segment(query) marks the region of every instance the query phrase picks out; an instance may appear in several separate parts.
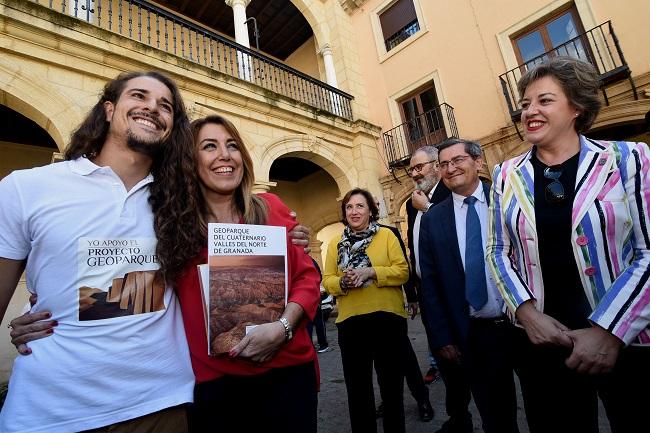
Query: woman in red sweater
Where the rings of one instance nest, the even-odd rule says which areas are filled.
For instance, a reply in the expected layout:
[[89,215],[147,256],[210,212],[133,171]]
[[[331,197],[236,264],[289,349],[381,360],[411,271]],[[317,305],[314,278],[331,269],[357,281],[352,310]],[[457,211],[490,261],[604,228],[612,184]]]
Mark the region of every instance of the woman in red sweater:
[[158,239],[158,258],[168,280],[175,280],[196,380],[194,403],[187,412],[191,431],[246,432],[251,431],[316,432],[316,419],[318,378],[317,357],[305,325],[314,316],[319,298],[319,277],[307,253],[287,240],[288,284],[288,301],[280,320],[260,325],[247,335],[225,355],[213,357],[209,355],[197,265],[207,263],[207,224],[212,222],[285,226],[289,232],[296,224],[287,208],[276,195],[252,193],[254,178],[252,160],[238,132],[232,123],[220,116],[210,116],[193,121],[194,147],[166,157],[179,159],[177,169],[167,177],[164,195],[152,196],[151,201],[155,216],[155,226]]

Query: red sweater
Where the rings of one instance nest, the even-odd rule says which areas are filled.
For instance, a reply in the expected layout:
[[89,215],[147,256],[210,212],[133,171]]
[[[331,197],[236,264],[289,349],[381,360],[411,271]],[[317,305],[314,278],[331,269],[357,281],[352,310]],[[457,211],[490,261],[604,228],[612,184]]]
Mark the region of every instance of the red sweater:
[[[176,292],[180,302],[185,330],[189,346],[192,364],[197,383],[208,381],[227,375],[253,375],[262,373],[272,368],[284,367],[302,364],[312,361],[317,362],[317,356],[303,320],[294,331],[294,338],[282,347],[272,359],[263,363],[254,363],[242,358],[230,358],[226,355],[215,357],[209,356],[202,301],[197,269],[198,264],[207,263],[207,245],[197,257],[190,262],[176,281]],[[304,253],[303,248],[293,245],[287,236],[288,288],[288,301],[300,304],[310,319],[314,317],[320,297],[319,290],[319,276],[308,255]],[[258,195],[267,202],[268,214],[266,225],[285,226],[289,232],[296,224],[285,205],[276,195],[266,193]]]

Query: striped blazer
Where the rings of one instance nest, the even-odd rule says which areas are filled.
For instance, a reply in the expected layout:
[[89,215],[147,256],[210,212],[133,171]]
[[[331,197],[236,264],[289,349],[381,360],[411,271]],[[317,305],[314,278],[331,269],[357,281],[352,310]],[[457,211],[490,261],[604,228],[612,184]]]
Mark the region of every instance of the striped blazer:
[[[583,288],[592,309],[589,319],[620,338],[626,344],[638,343],[650,345],[650,151],[645,143],[595,141],[580,135],[580,153],[572,215],[571,241]],[[494,169],[489,222],[490,234],[486,251],[486,259],[513,320],[516,308],[526,300],[535,299],[537,310],[544,311],[544,290],[539,258],[534,205],[534,171],[531,161],[532,151],[504,162]]]

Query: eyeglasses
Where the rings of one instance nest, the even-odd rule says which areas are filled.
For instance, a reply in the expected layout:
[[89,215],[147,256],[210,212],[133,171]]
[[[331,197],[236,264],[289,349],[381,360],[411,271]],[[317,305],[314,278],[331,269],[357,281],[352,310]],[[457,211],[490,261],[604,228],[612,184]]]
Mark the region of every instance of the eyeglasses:
[[417,164],[412,167],[410,167],[406,168],[406,172],[410,177],[414,171],[418,173],[420,173],[424,167],[424,166],[428,164],[437,162],[437,160],[431,160],[426,162]]
[[558,171],[552,170],[558,166],[553,167],[545,167],[543,174],[546,179],[550,179],[553,181],[545,187],[545,198],[548,203],[559,203],[563,201],[565,197],[565,193],[563,185],[558,179],[562,176],[562,171],[560,168]]
[[448,161],[443,161],[439,163],[440,168],[443,170],[447,170],[449,166],[449,165],[453,165],[454,167],[458,166],[462,163],[468,158],[470,158],[470,155],[459,155],[455,157]]

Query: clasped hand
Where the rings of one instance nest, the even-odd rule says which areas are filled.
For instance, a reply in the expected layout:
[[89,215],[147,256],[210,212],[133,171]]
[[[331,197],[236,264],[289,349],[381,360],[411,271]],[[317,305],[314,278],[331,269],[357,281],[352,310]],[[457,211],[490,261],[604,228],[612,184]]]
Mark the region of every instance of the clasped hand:
[[601,327],[595,324],[589,328],[570,330],[564,325],[552,317],[537,311],[531,301],[527,301],[516,310],[517,317],[523,326],[531,342],[536,345],[548,345],[563,346],[571,349],[571,353],[565,362],[567,367],[579,373],[594,374],[606,373],[612,370],[617,360],[622,343],[618,338]]
[[346,289],[351,288],[358,288],[363,286],[366,281],[376,278],[376,273],[372,267],[360,267],[362,268],[347,269],[344,271],[344,275],[341,278],[341,286]]

